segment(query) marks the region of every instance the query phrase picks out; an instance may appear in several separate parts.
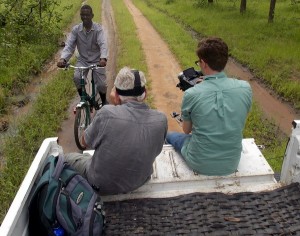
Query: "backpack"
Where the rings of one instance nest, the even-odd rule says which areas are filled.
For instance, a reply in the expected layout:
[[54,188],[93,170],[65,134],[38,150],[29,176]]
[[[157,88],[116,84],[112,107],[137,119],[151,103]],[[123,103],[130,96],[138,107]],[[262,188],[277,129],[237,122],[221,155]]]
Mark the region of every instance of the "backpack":
[[[53,236],[57,235],[72,236],[80,235],[85,236],[101,235],[105,224],[104,213],[102,209],[102,203],[99,196],[95,192],[86,179],[79,174],[66,163],[62,155],[56,156],[50,155],[47,160],[41,176],[36,186],[29,208],[29,235],[48,235]],[[63,230],[64,234],[61,234],[53,231],[58,230]]]

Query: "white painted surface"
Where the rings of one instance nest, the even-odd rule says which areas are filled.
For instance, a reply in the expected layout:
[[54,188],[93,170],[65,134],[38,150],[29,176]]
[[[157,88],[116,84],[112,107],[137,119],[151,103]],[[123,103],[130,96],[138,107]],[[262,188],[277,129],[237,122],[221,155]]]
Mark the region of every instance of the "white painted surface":
[[[102,197],[103,201],[106,201],[150,197],[168,197],[195,192],[217,192],[231,193],[249,191],[261,191],[273,189],[281,185],[275,181],[273,171],[257,147],[253,139],[243,139],[243,150],[240,164],[237,172],[231,175],[222,177],[214,176],[205,176],[197,174],[190,170],[180,156],[170,145],[165,145],[161,153],[157,158],[154,164],[154,171],[151,179],[144,185],[132,193],[127,194]],[[45,139],[38,152],[14,199],[8,212],[0,228],[0,236],[27,236],[28,218],[28,206],[31,199],[31,191],[44,165],[44,161],[49,154],[56,154],[60,151],[57,142],[57,137]],[[88,152],[93,153],[93,151]]]
[[280,184],[275,180],[273,171],[256,145],[253,139],[243,139],[243,149],[240,162],[236,173],[226,176],[206,176],[195,173],[189,168],[178,153],[174,151],[173,147],[169,145],[164,145],[162,152],[157,158],[153,166],[154,171],[149,181],[138,189],[128,194],[123,194],[107,196],[102,196],[103,201],[122,200],[127,199],[144,198],[169,197],[196,192],[221,192],[226,193],[245,192],[249,191],[254,192],[267,190],[271,190],[280,186]]
[[294,120],[294,127],[288,143],[284,158],[284,161],[282,166],[281,177],[281,182],[285,184],[289,184],[293,182],[300,182],[300,120]]

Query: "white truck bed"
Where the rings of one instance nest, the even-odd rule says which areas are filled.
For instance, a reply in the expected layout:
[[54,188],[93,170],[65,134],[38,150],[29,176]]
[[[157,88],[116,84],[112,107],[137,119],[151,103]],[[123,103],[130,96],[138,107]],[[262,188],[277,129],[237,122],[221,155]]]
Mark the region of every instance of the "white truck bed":
[[236,173],[226,176],[208,176],[200,175],[192,171],[185,163],[180,155],[176,152],[172,146],[168,145],[164,145],[163,149],[159,156],[156,159],[153,166],[154,171],[149,181],[138,189],[131,193],[111,196],[104,196],[102,197],[104,201],[111,201],[128,199],[143,198],[171,197],[196,192],[221,192],[225,193],[246,192],[250,191],[254,192],[266,190],[271,190],[280,186],[274,178],[274,172],[260,151],[252,138],[243,140],[243,149],[240,162]]
[[[169,145],[164,145],[163,150],[157,158],[154,164],[154,171],[150,180],[138,189],[130,193],[102,197],[103,201],[108,203],[128,199],[161,198],[166,198],[198,192],[203,193],[208,193],[219,192],[227,194],[232,194],[240,192],[258,192],[276,189],[284,185],[287,185],[293,182],[300,182],[300,120],[293,121],[293,130],[287,148],[282,169],[280,183],[275,180],[273,171],[258,148],[253,139],[243,139],[243,148],[240,162],[236,173],[226,176],[205,176],[197,174],[188,168],[178,153]],[[0,236],[24,236],[28,235],[27,229],[28,225],[28,206],[32,196],[31,191],[44,165],[44,161],[49,154],[58,154],[57,137],[45,139],[41,146],[32,163],[11,205],[9,210],[0,227]]]
[[[243,148],[241,160],[237,172],[231,175],[223,177],[199,175],[190,170],[182,159],[179,154],[175,152],[172,146],[168,145],[164,145],[163,150],[157,158],[154,164],[154,171],[149,181],[144,185],[132,193],[109,196],[102,197],[103,201],[111,201],[127,199],[145,198],[170,197],[195,192],[213,192],[218,191],[226,193],[230,193],[248,191],[254,191],[271,190],[281,185],[275,180],[273,171],[257,147],[253,139],[243,139]],[[57,137],[45,139],[40,148],[28,171],[4,220],[1,225],[0,232],[1,236],[11,235],[12,236],[23,236],[28,235],[27,231],[28,219],[28,207],[31,197],[31,190],[43,167],[44,161],[49,154],[57,152]]]

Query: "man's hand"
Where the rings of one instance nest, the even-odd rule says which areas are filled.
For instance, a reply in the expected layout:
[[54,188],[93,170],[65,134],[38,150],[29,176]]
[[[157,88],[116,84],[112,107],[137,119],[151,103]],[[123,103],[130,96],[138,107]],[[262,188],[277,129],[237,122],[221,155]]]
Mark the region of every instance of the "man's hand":
[[62,58],[58,61],[57,66],[60,68],[65,68],[67,63],[65,59]]
[[87,148],[86,147],[88,146],[85,141],[84,134],[85,136],[85,132],[83,132],[81,138],[82,143],[83,147]]
[[200,83],[204,80],[204,76],[200,76],[196,82],[196,84]]
[[108,61],[104,58],[101,58],[99,64],[101,67],[105,67],[107,62]]
[[190,121],[183,121],[182,124],[182,128],[184,133],[186,134],[190,134],[192,131],[192,122]]

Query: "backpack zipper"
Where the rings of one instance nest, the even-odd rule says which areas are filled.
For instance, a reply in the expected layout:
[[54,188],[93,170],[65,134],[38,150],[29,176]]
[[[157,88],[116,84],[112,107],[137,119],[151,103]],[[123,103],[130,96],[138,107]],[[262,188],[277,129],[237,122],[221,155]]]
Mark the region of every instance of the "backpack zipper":
[[89,226],[89,236],[93,236],[93,231],[94,227],[93,226],[96,216],[97,213],[95,209],[96,208],[95,206],[91,215]]
[[[93,236],[94,235],[93,233],[93,229],[94,229],[93,225],[95,221],[96,216],[99,215],[100,219],[102,217],[103,222],[102,223],[102,228],[104,227],[104,215],[102,214],[102,210],[101,203],[97,202],[96,202],[94,206],[93,211],[91,215],[89,227],[89,236]],[[102,229],[100,228],[99,231],[101,232]]]
[[81,227],[81,225],[80,221],[76,224],[73,218],[71,205],[71,201],[70,198],[69,193],[65,191],[64,186],[61,190],[61,193],[65,196],[67,204],[67,213],[75,231],[77,231],[77,229]]

